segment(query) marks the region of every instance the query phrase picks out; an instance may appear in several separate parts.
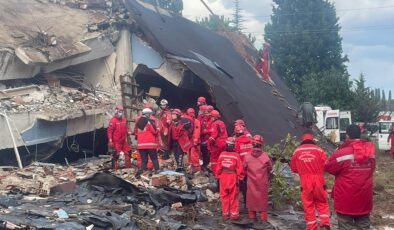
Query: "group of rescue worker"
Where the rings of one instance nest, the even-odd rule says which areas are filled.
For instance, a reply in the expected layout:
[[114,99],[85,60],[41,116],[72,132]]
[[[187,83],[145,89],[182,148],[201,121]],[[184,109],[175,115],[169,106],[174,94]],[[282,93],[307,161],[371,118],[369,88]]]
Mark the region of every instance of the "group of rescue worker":
[[[169,159],[172,152],[176,162],[176,171],[181,172],[185,171],[184,156],[188,155],[188,160],[192,173],[199,171],[209,171],[219,180],[220,198],[222,205],[222,218],[227,219],[239,219],[239,192],[241,191],[248,213],[249,219],[254,220],[257,214],[260,220],[267,221],[269,181],[272,170],[272,163],[267,153],[263,151],[264,138],[260,135],[252,135],[248,130],[243,120],[235,120],[234,125],[234,135],[228,135],[225,124],[221,119],[220,113],[207,103],[205,97],[199,97],[197,101],[198,112],[192,108],[187,109],[184,113],[178,109],[170,109],[168,101],[164,99],[160,101],[160,110],[155,117],[152,106],[146,105],[136,122],[134,132],[127,130],[126,120],[123,115],[124,111],[121,106],[117,106],[114,117],[110,120],[108,131],[109,147],[114,149],[113,160],[113,168],[118,169],[117,161],[120,156],[124,157],[127,167],[131,167],[127,135],[135,135],[137,142],[137,150],[141,158],[141,164],[136,174],[136,178],[147,170],[148,159],[153,163],[154,174],[161,172],[158,158],[159,152],[162,159]],[[291,171],[300,175],[301,198],[304,208],[305,215],[306,229],[318,229],[319,223],[316,217],[317,212],[320,222],[320,229],[330,229],[330,214],[324,176],[325,171],[335,176],[335,182],[331,194],[338,219],[339,229],[370,229],[369,214],[372,209],[372,176],[375,168],[374,147],[372,142],[361,139],[361,131],[357,125],[351,125],[346,129],[347,139],[327,160],[324,150],[316,144],[312,131],[306,131],[301,138],[302,142],[295,150],[290,162]]]

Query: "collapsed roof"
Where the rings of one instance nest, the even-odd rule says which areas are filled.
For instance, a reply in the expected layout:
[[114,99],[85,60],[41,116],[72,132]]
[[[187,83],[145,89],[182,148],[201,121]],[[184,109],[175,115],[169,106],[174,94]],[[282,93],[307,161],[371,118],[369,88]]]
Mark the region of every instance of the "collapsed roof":
[[132,13],[147,42],[164,57],[176,59],[183,63],[193,72],[207,83],[211,88],[216,105],[221,111],[225,120],[229,123],[239,118],[243,118],[246,122],[252,133],[263,134],[267,142],[271,144],[278,142],[288,133],[297,134],[301,131],[297,121],[296,112],[299,107],[297,101],[277,75],[272,74],[272,79],[277,87],[275,87],[260,80],[254,68],[246,62],[236,50],[229,40],[182,17],[140,2],[135,0],[125,0],[125,6]]

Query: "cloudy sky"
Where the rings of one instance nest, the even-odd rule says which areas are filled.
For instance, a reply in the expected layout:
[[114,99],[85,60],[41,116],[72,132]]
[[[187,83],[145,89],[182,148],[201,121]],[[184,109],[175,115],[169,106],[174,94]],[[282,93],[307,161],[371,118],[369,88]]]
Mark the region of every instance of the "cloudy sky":
[[[338,16],[342,27],[341,34],[343,38],[343,45],[344,53],[349,56],[348,70],[353,78],[358,77],[361,72],[365,74],[367,81],[367,85],[373,88],[381,88],[387,91],[394,90],[394,0],[332,0],[336,6]],[[243,16],[248,21],[244,23],[244,32],[250,32],[258,38],[258,43],[262,45],[263,39],[264,25],[269,21],[272,10],[272,0],[240,0],[240,6],[243,10]],[[200,0],[183,0],[184,4],[184,8],[183,15],[192,20],[209,15],[209,13]],[[214,12],[219,15],[224,15],[229,18],[233,12],[233,0],[205,0]]]

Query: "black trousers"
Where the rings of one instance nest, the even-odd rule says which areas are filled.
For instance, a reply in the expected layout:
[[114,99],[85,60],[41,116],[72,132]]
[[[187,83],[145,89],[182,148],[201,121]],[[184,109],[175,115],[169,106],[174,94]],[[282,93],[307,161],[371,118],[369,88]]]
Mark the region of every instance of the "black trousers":
[[147,170],[148,156],[149,156],[153,164],[154,168],[156,171],[160,169],[159,162],[158,163],[158,158],[156,149],[140,149],[139,151],[141,158],[141,170],[143,171]]
[[208,149],[208,146],[206,145],[201,145],[201,150],[202,160],[203,162],[202,167],[205,168],[209,165],[210,161],[210,153]]
[[183,151],[181,147],[177,141],[174,141],[172,148],[172,150],[174,153],[174,155],[177,165],[178,168],[183,168],[184,164],[183,166],[183,159],[184,155]]

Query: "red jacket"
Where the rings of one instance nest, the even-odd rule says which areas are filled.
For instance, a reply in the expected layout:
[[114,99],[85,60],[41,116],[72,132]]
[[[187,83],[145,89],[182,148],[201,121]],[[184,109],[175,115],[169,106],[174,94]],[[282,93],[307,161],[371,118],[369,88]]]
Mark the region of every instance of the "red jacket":
[[191,140],[194,145],[199,145],[201,142],[201,124],[199,120],[190,116],[186,115],[184,116],[189,119],[193,125],[193,131],[191,136]]
[[308,144],[302,144],[296,148],[292,156],[290,163],[290,167],[292,171],[299,174],[302,180],[303,176],[315,175],[323,177],[324,173],[324,168],[326,157],[324,150],[318,146],[314,144],[306,143]]
[[394,154],[394,132],[391,132],[388,137],[387,141],[390,142],[391,142],[391,147],[390,152]]
[[213,146],[215,146],[219,148],[222,148],[226,146],[226,140],[228,136],[227,132],[226,127],[223,121],[219,120],[216,120],[212,122],[211,127],[210,145]]
[[241,160],[244,161],[246,154],[252,151],[253,147],[251,138],[245,134],[238,137],[236,137],[236,140],[234,150],[236,152],[240,155]]
[[172,119],[171,116],[171,111],[168,109],[164,109],[166,110],[161,110],[160,114],[159,115],[159,126],[160,132],[167,136],[167,135],[169,132],[169,128],[171,124]]
[[128,130],[127,125],[127,121],[125,117],[119,118],[115,115],[116,116],[113,116],[109,122],[109,125],[107,129],[107,135],[109,140],[112,140],[113,143],[125,143],[127,140],[127,135],[129,131]]
[[176,122],[173,122],[170,127],[170,134],[171,140],[172,142],[177,141],[182,149],[182,151],[186,153],[189,152],[189,151],[192,146],[189,135],[189,131],[184,127],[185,125],[180,121]]
[[227,174],[228,173],[237,175],[238,180],[243,180],[245,176],[244,172],[243,165],[239,156],[236,152],[227,152],[225,151],[220,154],[217,165],[217,175],[219,179],[220,179],[223,174]]
[[326,163],[325,168],[326,171],[335,176],[335,181],[332,193],[334,201],[334,208],[336,212],[349,215],[363,215],[368,214],[371,212],[373,204],[373,173],[375,169],[376,162],[374,156],[374,145],[372,142],[356,139],[358,140],[348,140],[336,150]]
[[137,149],[158,149],[159,145],[158,144],[158,132],[155,120],[154,120],[150,118],[149,119],[145,117],[141,117],[137,120],[135,128],[136,131],[135,134],[137,137]]
[[209,118],[209,117],[204,116],[200,118],[201,128],[201,144],[203,145],[207,145],[212,132],[212,122]]

